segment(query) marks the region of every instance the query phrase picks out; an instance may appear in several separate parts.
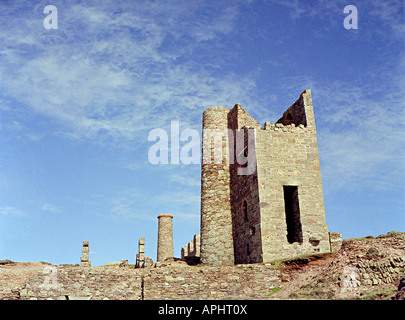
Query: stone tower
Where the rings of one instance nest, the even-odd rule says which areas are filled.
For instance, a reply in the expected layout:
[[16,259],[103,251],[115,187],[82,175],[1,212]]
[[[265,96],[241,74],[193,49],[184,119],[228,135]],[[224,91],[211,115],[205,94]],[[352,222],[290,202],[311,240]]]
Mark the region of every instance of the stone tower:
[[328,229],[326,221],[314,115],[310,90],[305,90],[294,104],[289,107],[275,124],[266,121],[264,128],[237,103],[231,110],[223,107],[213,107],[206,109],[203,115],[203,151],[201,193],[201,259],[203,263],[212,265],[240,263],[259,263],[303,254],[331,252]]
[[228,140],[227,130],[229,109],[222,107],[212,107],[205,110],[203,114],[203,137],[202,152],[203,158],[202,165],[201,188],[201,262],[210,265],[229,265],[234,264],[234,252],[232,234],[232,224],[230,190],[230,169],[226,159]]
[[160,214],[158,217],[158,237],[157,260],[158,262],[162,262],[169,258],[174,258],[173,239],[173,227],[172,222],[173,216],[170,214]]

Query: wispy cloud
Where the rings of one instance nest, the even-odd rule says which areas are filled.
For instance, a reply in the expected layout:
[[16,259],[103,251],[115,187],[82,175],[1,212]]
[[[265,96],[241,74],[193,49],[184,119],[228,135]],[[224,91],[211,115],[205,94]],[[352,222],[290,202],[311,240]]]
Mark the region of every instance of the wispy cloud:
[[[21,2],[10,2],[0,6],[7,16],[17,17],[16,23],[0,20],[0,57],[3,62],[0,66],[0,111],[9,118],[8,124],[1,124],[0,130],[18,131],[21,136],[34,141],[42,139],[46,131],[39,133],[25,125],[24,120],[38,114],[48,119],[50,133],[76,139],[92,139],[101,143],[137,146],[147,143],[147,134],[150,129],[167,127],[171,120],[181,119],[181,127],[200,127],[201,114],[205,107],[217,105],[231,106],[238,101],[253,117],[259,115],[266,120],[276,119],[269,106],[281,94],[258,89],[255,70],[243,76],[221,69],[221,63],[226,62],[228,53],[209,58],[219,52],[232,52],[221,43],[224,38],[241,29],[238,25],[242,13],[236,2],[216,3],[216,10],[201,5],[204,1],[166,2],[137,1],[136,5],[108,2],[102,7],[82,2],[59,6],[60,20],[58,31],[45,30],[34,12],[42,14],[40,5],[27,5],[21,10]],[[384,179],[389,180],[403,160],[403,137],[401,125],[404,119],[403,97],[405,80],[403,76],[404,60],[390,58],[389,70],[379,69],[348,85],[338,81],[327,83],[308,77],[280,79],[278,86],[283,90],[298,94],[305,88],[312,88],[317,123],[319,127],[318,136],[324,175],[343,181],[359,181],[368,173],[370,181],[381,165],[390,164],[393,170]],[[294,21],[309,16],[343,26],[344,1],[334,2],[319,0],[307,6],[298,1],[271,1],[267,5],[279,4],[288,8]],[[398,35],[403,35],[405,28],[400,14],[404,7],[401,2],[370,1],[367,10],[359,11],[359,17],[366,14],[373,16]],[[115,214],[129,215],[135,200],[128,198],[114,204]],[[176,173],[169,176],[171,182],[195,188],[199,182]],[[363,28],[362,35],[374,32],[376,28]],[[372,85],[379,76],[381,85],[377,88]],[[136,169],[138,164],[126,164],[127,168]],[[200,10],[210,10],[210,15],[202,14]],[[394,68],[399,75],[391,74]]]
[[405,104],[401,96],[395,93],[395,80],[393,78],[392,89],[375,96],[369,97],[368,88],[363,87],[351,88],[340,90],[340,85],[330,84],[328,89],[321,86],[315,91],[318,96],[316,108],[318,117],[317,121],[319,125],[318,136],[319,148],[323,166],[323,175],[330,181],[334,181],[333,188],[351,188],[363,185],[373,188],[385,188],[387,183],[399,184],[404,177],[405,161],[405,138],[403,131],[402,124],[405,120]]
[[186,213],[178,211],[174,211],[176,212],[173,212],[174,219],[176,219],[176,223],[178,221],[182,222],[186,224],[190,227],[197,228],[200,226],[200,213],[198,212],[192,212]]
[[44,211],[56,213],[58,213],[62,211],[61,209],[54,205],[49,203],[44,203],[41,208]]
[[[361,31],[361,38],[359,33],[352,33],[352,36],[357,37],[358,41],[370,41],[375,39],[376,35],[384,37],[386,41],[405,41],[405,20],[403,19],[405,7],[404,1],[390,1],[370,0],[366,2],[357,2],[349,3],[343,0],[332,1],[326,0],[318,0],[307,2],[296,0],[291,1],[273,0],[266,3],[269,5],[279,4],[285,7],[289,10],[291,21],[294,22],[298,20],[311,18],[316,19],[319,29],[314,31],[313,35],[320,37],[328,37],[331,29],[339,26],[343,29],[343,21],[346,15],[342,10],[349,4],[356,6],[358,10],[359,28]],[[389,29],[393,37],[389,39],[386,36],[385,26]],[[380,28],[374,26],[379,24]]]
[[[38,18],[28,10],[18,15],[24,17],[15,33],[6,21],[0,23],[2,47],[0,54],[4,62],[0,67],[1,82],[0,89],[6,95],[1,99],[7,103],[2,108],[11,112],[10,105],[15,104],[57,122],[52,131],[78,140],[82,137],[103,141],[110,137],[129,140],[144,135],[146,130],[166,125],[169,117],[192,124],[205,107],[230,100],[237,96],[243,99],[250,96],[249,88],[256,86],[252,78],[239,79],[235,74],[227,73],[220,77],[214,76],[215,68],[208,69],[190,59],[190,53],[208,46],[210,42],[232,32],[239,14],[237,7],[219,5],[216,18],[208,20],[198,13],[196,4],[183,2],[184,8],[168,4],[163,7],[142,1],[135,6],[118,6],[113,2],[103,7],[88,5],[84,2],[60,7],[58,12],[63,19],[54,33],[35,23]],[[179,46],[183,41],[185,46]]]
[[43,134],[35,132],[34,130],[24,125],[20,122],[14,119],[10,119],[9,123],[5,118],[3,122],[1,123],[0,124],[0,131],[11,133],[11,134],[13,138],[24,139],[33,142],[38,142],[43,138]]
[[142,211],[143,206],[140,205],[140,198],[134,190],[130,191],[132,192],[127,191],[113,199],[111,202],[112,207],[111,212],[113,217],[123,218],[128,219],[139,218],[149,220],[153,218],[149,216],[146,213]]
[[156,217],[159,213],[166,212],[174,214],[181,220],[195,219],[200,213],[199,207],[200,203],[200,195],[199,188],[200,184],[193,178],[187,179],[182,179],[176,174],[171,174],[169,178],[169,184],[160,190],[156,190],[151,194],[150,190],[131,189],[119,192],[110,200],[111,214],[114,217],[130,219],[156,220]]
[[8,207],[0,207],[0,215],[20,216],[25,216],[26,214],[24,212],[17,208],[10,206],[6,206]]
[[200,176],[195,174],[191,175],[176,173],[169,175],[169,180],[175,183],[177,183],[184,186],[195,187],[199,187],[201,184],[201,180],[196,178]]
[[153,196],[153,200],[162,205],[172,208],[177,208],[184,205],[198,205],[201,199],[199,193],[191,191],[186,189],[181,192],[175,191],[177,192],[167,192]]

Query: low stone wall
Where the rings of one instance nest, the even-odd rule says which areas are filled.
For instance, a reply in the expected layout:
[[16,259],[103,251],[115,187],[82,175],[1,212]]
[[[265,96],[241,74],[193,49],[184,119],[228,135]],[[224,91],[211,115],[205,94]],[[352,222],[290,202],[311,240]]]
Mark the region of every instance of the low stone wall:
[[184,259],[187,257],[200,257],[200,251],[201,253],[200,246],[201,241],[200,234],[195,234],[192,240],[181,249],[181,258]]
[[87,268],[70,266],[56,267],[52,266],[30,279],[20,291],[20,299],[77,300],[98,300],[109,299],[140,300],[142,297],[142,279],[141,275],[128,268],[122,268],[110,266],[98,267],[91,267]]
[[187,299],[218,300],[225,299],[229,300],[236,299],[266,299],[272,291],[280,282],[280,274],[278,270],[269,265],[239,265],[235,266],[210,267],[206,266],[182,267],[178,268],[166,267],[151,269],[144,277],[144,299],[149,300],[158,299],[162,300],[167,299]]
[[173,264],[156,268],[134,269],[109,266],[82,268],[78,266],[50,266],[30,279],[20,291],[18,299],[28,300],[32,299],[67,300],[105,300],[109,299],[120,300],[154,300],[201,299],[205,300],[214,299],[266,299],[273,289],[280,284],[279,270],[274,268],[270,265],[243,265],[222,267],[196,266],[189,266],[182,262],[171,262]]
[[388,260],[384,261],[377,261],[375,262],[371,261],[359,262],[357,265],[359,277],[361,284],[366,285],[375,285],[383,283],[390,283],[397,280],[400,274],[400,270],[405,266],[405,256],[403,257],[394,257]]
[[396,282],[398,281],[405,266],[405,256],[401,257],[392,257],[388,260],[382,261],[368,261],[370,260],[359,261],[356,265],[352,265],[345,268],[342,276],[340,276],[340,286],[347,289],[358,287],[362,285],[367,286],[380,285],[380,284]]

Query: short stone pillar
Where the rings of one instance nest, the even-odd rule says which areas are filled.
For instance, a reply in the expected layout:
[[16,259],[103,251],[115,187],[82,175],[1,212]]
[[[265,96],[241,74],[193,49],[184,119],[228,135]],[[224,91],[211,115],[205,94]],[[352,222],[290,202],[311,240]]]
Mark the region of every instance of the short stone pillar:
[[340,249],[342,245],[342,235],[341,233],[333,232],[329,232],[329,238],[331,250],[332,253],[338,252]]
[[87,241],[83,241],[83,245],[81,261],[81,266],[84,267],[91,267],[91,261],[89,259],[89,242]]
[[136,263],[135,268],[144,268],[145,266],[145,238],[139,238],[139,251],[137,255],[136,256]]
[[157,260],[158,262],[162,262],[169,258],[173,259],[174,255],[173,244],[173,226],[172,222],[173,216],[170,214],[160,214],[158,217],[159,221],[158,228],[158,237]]

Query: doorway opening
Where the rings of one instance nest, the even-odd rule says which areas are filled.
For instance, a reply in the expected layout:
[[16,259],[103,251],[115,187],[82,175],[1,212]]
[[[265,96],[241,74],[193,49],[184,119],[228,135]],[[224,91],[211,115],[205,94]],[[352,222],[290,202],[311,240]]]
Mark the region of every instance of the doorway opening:
[[298,186],[283,186],[284,192],[285,212],[286,216],[287,232],[287,239],[289,243],[297,242],[301,244],[303,242],[302,237],[302,227],[300,219],[300,213],[298,193]]

